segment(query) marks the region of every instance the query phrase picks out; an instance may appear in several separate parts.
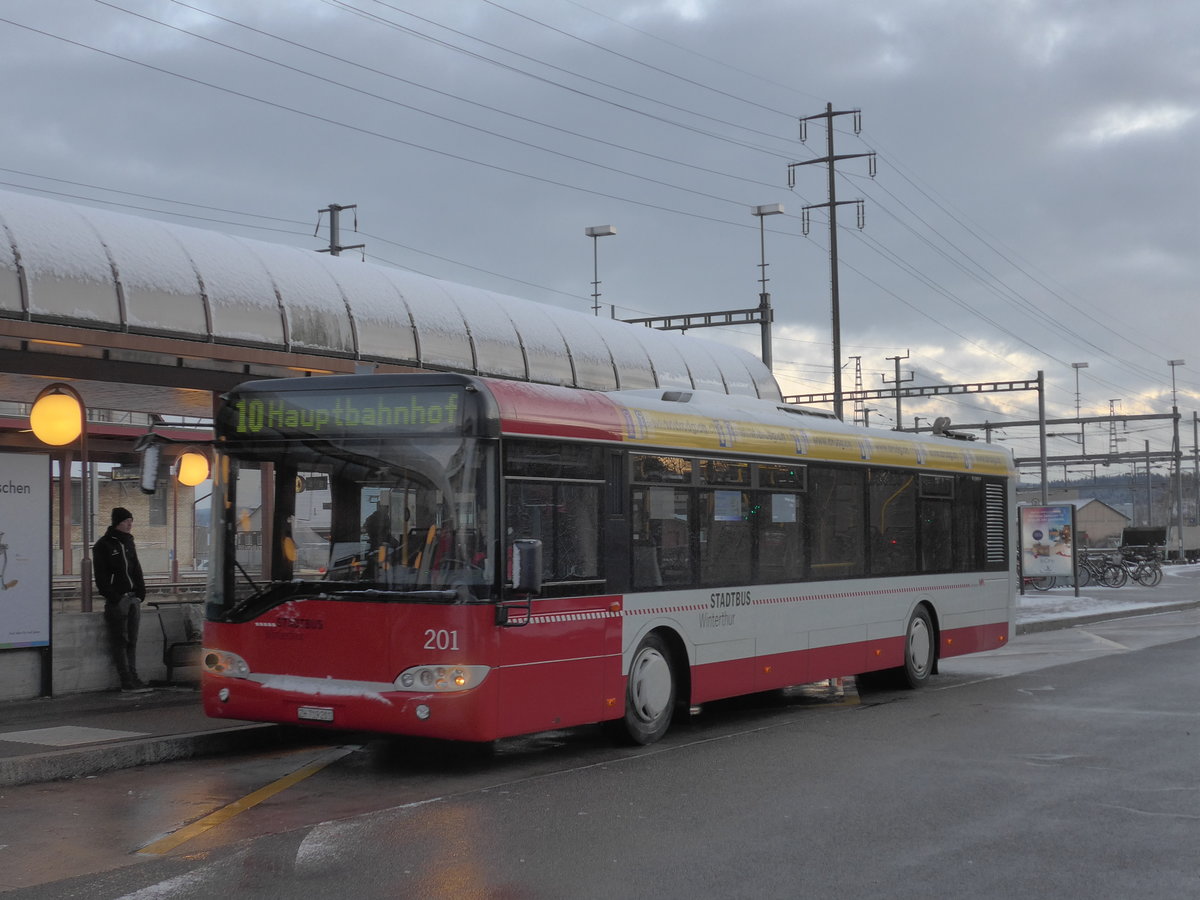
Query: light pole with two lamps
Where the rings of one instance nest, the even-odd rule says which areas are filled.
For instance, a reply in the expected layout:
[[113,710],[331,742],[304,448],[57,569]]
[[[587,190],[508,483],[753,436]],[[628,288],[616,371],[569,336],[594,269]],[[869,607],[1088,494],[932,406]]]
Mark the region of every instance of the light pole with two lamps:
[[770,302],[770,294],[767,290],[767,283],[765,253],[765,233],[764,220],[766,216],[784,213],[784,206],[780,203],[752,206],[752,214],[760,220],[760,279],[761,288],[759,296],[760,325],[761,331],[762,361],[768,370],[772,370],[772,338],[771,334],[772,314]]
[[[73,387],[60,382],[49,385],[39,393],[32,406],[30,414],[30,427],[37,439],[50,446],[63,447],[78,439],[80,443],[81,485],[81,526],[82,548],[80,566],[80,587],[81,611],[92,612],[91,513],[87,439],[87,417],[86,406],[81,396]],[[68,487],[71,483],[70,458],[64,458],[61,468],[61,484]],[[70,539],[63,541],[64,571],[68,571],[72,551]],[[69,534],[68,528],[64,527],[64,533]]]
[[[1076,417],[1078,421],[1081,417],[1079,373],[1080,369],[1088,368],[1089,364],[1086,362],[1073,362],[1071,365],[1075,372],[1075,395]],[[1086,446],[1083,423],[1079,421],[1080,432],[1080,440],[1081,454],[1086,456]]]
[[593,226],[585,228],[585,234],[593,239],[593,261],[594,265],[593,286],[593,308],[595,317],[599,315],[599,295],[598,262],[597,239],[604,236],[611,236],[616,234],[616,227],[609,225]]
[[1181,465],[1182,457],[1180,445],[1179,426],[1180,417],[1177,405],[1176,378],[1176,367],[1186,364],[1184,359],[1174,359],[1167,361],[1171,371],[1172,381],[1173,445],[1172,450],[1176,488],[1176,528],[1178,559],[1181,564],[1184,560],[1183,514],[1183,498]]

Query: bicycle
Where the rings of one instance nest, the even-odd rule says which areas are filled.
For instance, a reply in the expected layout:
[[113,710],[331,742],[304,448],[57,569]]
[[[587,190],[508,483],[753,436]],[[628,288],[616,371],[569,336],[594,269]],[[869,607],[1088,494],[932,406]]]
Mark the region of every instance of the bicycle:
[[1124,569],[1110,558],[1109,553],[1089,553],[1085,551],[1080,555],[1079,566],[1079,581],[1080,587],[1086,586],[1093,580],[1099,585],[1107,587],[1119,587],[1127,576]]
[[1025,584],[1032,586],[1035,589],[1042,592],[1048,591],[1056,585],[1057,580],[1055,576],[1024,576],[1023,580]]
[[1123,587],[1131,578],[1142,586],[1151,587],[1157,586],[1162,581],[1162,573],[1161,566],[1156,553],[1146,554],[1136,553],[1130,549],[1122,548],[1119,564],[1120,571],[1118,583],[1112,586]]
[[1161,582],[1163,575],[1161,565],[1156,555],[1139,555],[1131,556],[1125,563],[1129,576],[1143,586],[1150,587],[1155,587]]

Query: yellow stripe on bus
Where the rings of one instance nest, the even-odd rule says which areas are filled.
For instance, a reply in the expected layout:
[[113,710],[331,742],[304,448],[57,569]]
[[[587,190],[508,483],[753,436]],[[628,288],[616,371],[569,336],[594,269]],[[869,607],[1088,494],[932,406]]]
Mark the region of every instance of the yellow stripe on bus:
[[635,409],[637,426],[625,436],[625,443],[719,452],[723,451],[791,458],[851,462],[871,462],[877,464],[996,475],[1010,475],[1012,468],[1011,457],[1002,449],[948,440],[943,447],[920,441],[910,441],[880,436],[829,433],[805,428],[791,429],[747,421],[713,419],[709,417]]

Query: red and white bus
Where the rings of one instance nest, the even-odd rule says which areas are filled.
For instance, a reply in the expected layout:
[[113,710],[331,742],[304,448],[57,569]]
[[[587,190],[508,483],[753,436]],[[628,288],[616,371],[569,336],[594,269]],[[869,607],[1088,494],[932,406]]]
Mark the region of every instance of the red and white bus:
[[641,744],[661,738],[677,708],[834,677],[888,670],[914,688],[929,679],[940,658],[1001,647],[1012,634],[1015,576],[1010,541],[1014,483],[1013,458],[1003,449],[948,438],[859,429],[807,410],[767,401],[702,392],[642,390],[605,393],[452,374],[400,374],[248,382],[226,396],[217,416],[211,570],[202,659],[204,706],[210,716],[476,741],[607,721]]

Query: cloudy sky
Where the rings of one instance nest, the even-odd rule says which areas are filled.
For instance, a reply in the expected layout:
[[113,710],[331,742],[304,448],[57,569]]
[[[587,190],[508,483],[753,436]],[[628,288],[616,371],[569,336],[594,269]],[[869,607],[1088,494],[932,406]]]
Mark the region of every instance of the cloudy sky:
[[[1172,358],[1190,453],[1192,412],[1200,403],[1200,197],[1196,166],[1200,129],[1200,4],[1190,0],[239,0],[7,0],[0,8],[0,68],[6,85],[0,177],[4,187],[315,249],[328,241],[319,208],[357,204],[358,235],[344,213],[342,243],[365,243],[367,260],[590,313],[595,250],[603,314],[626,318],[748,308],[759,302],[760,233],[751,206],[782,202],[786,214],[764,219],[768,284],[776,314],[774,369],[786,395],[829,391],[832,385],[829,220],[824,206],[828,184],[825,164],[802,164],[827,155],[825,120],[799,121],[827,110],[862,112],[834,117],[834,153],[861,155],[837,162],[836,199],[862,202],[862,230],[853,204],[838,206],[838,239],[843,387],[881,388],[894,379],[894,356],[915,386],[1025,380],[1045,371],[1049,417],[1074,415],[1078,374],[1082,414],[1170,412]],[[1035,393],[998,393],[904,403],[903,421],[945,415],[960,423],[1036,418]],[[1125,438],[1119,449],[1170,448],[1168,423],[1090,430],[1089,450]],[[696,332],[758,352],[756,326]],[[1035,452],[1028,429],[1003,431],[1019,455]],[[894,403],[875,401],[870,425],[893,426]],[[593,241],[583,229],[603,223],[618,234]],[[1063,436],[1051,440],[1050,455],[1073,451]]]

